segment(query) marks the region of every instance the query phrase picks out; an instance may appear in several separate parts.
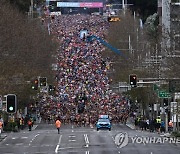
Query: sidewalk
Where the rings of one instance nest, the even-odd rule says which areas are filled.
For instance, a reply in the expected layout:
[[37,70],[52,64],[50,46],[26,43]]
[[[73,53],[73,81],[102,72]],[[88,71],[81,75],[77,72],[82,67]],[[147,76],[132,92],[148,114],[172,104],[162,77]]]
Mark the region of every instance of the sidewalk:
[[0,142],[5,139],[8,135],[8,133],[4,132],[0,134]]
[[127,126],[132,129],[135,129],[135,127],[134,123],[132,119],[128,118],[126,123],[126,127]]
[[[20,130],[17,132],[2,132],[0,135],[0,143],[2,141],[8,136],[12,133],[18,133],[18,132],[22,131],[29,132],[28,127],[26,127],[22,130]],[[38,126],[36,123],[34,126],[33,124],[32,131],[36,129]]]
[[[138,131],[135,126],[134,124],[134,120],[129,118],[126,123],[126,125],[130,128],[134,130],[137,130]],[[162,133],[158,134],[162,137],[166,137],[168,138],[172,137],[171,133],[167,132],[166,133]],[[147,129],[146,132],[149,132]]]

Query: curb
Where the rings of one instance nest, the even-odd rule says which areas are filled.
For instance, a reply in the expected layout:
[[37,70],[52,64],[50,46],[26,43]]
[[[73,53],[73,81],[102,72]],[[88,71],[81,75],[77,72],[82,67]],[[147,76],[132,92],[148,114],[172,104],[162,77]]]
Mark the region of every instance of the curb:
[[4,140],[7,136],[8,135],[0,135],[0,142]]
[[33,126],[32,129],[33,130],[34,130],[39,126],[37,124]]
[[135,126],[131,124],[127,124],[125,125],[134,130],[135,128]]

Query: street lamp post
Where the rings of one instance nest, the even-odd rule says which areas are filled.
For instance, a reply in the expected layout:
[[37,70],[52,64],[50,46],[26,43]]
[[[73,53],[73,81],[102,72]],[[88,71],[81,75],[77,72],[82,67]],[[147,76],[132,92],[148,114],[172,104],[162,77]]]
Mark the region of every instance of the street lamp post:
[[31,16],[33,19],[33,4],[34,6],[33,0],[31,0]]

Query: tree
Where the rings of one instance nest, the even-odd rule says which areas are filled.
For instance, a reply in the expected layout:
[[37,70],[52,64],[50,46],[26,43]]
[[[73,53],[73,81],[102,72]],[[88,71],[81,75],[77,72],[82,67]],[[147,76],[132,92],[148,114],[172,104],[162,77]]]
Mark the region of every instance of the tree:
[[38,19],[34,20],[28,20],[26,16],[22,15],[17,9],[4,0],[0,1],[0,12],[1,16],[0,21],[0,68],[1,72],[0,81],[0,94],[15,93],[20,99],[18,100],[28,100],[31,93],[29,90],[31,86],[27,84],[26,80],[27,81],[32,81],[35,77],[40,76],[46,76],[49,80],[53,80],[54,73],[51,70],[51,64],[53,63],[53,59],[51,55],[56,51],[57,43],[53,42],[51,37],[48,34],[47,30],[43,27],[41,23]]
[[[126,11],[125,14],[123,12],[119,14],[119,16],[121,20],[120,22],[111,22],[108,34],[108,39],[107,37],[108,42],[118,49],[125,55],[126,55],[127,59],[125,59],[112,52],[108,50],[107,49],[104,55],[105,56],[110,57],[110,58],[112,62],[111,70],[114,70],[108,73],[110,79],[111,78],[113,82],[113,84],[117,84],[119,82],[125,82],[129,83],[129,75],[132,74],[136,74],[138,79],[141,78],[152,77],[156,77],[158,72],[154,70],[156,70],[156,68],[152,65],[147,64],[150,52],[151,54],[153,50],[154,51],[152,46],[148,38],[146,33],[145,33],[147,29],[143,26],[140,23],[141,20],[137,16],[133,17],[131,12]],[[152,93],[150,89],[153,87],[149,87],[145,88],[144,87],[142,88],[135,88],[133,89],[129,92],[128,93],[133,101],[137,100],[142,109],[146,110],[148,103],[150,103],[154,101],[148,96],[153,94]]]
[[121,20],[120,22],[116,22],[110,23],[110,27],[108,35],[108,42],[118,49],[124,54],[127,59],[120,56],[118,56],[114,53],[106,52],[106,54],[110,57],[111,57],[113,63],[112,66],[114,70],[114,74],[110,76],[112,78],[114,82],[118,82],[120,79],[124,81],[128,81],[129,74],[138,74],[139,77],[143,72],[143,76],[146,76],[146,71],[142,69],[137,69],[142,62],[146,54],[146,52],[145,54],[147,42],[144,36],[143,30],[140,26],[138,17],[134,19],[134,18],[131,13],[127,11],[125,14],[120,12],[119,17]]

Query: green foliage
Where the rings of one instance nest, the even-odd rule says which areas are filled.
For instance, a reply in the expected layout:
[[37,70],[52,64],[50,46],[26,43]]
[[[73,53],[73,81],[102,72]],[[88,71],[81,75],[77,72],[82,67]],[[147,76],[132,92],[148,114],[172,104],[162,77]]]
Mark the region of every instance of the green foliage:
[[39,76],[46,76],[50,82],[54,76],[51,70],[51,65],[54,61],[52,57],[48,55],[53,55],[56,49],[57,45],[56,43],[52,41],[52,37],[48,35],[46,28],[44,27],[39,19],[30,19],[28,20],[26,16],[21,13],[13,6],[3,0],[4,3],[0,3],[0,12],[1,16],[0,21],[0,65],[1,74],[0,79],[0,94],[3,95],[9,93],[15,93],[18,97],[18,107],[22,107],[29,101],[30,97],[28,97],[34,93],[31,89],[31,85],[26,81],[32,81],[33,78]]
[[157,13],[154,14],[148,17],[145,23],[146,31],[147,34],[150,40],[156,40],[157,43],[158,40],[158,36],[159,38],[158,31],[159,31],[158,28],[159,22],[159,18]]
[[15,122],[8,122],[7,125],[2,129],[5,131],[12,131],[17,132],[18,131],[17,128],[17,123]]
[[[138,61],[137,63],[138,58],[137,57],[141,54],[145,54],[143,53],[139,53],[144,50],[143,46],[139,45],[137,45],[137,30],[139,27],[139,20],[138,18],[134,19],[131,13],[132,12],[126,12],[126,14],[119,14],[121,21],[119,22],[110,23],[110,26],[108,36],[108,42],[113,46],[120,50],[128,59],[123,59],[121,56],[117,55],[111,51],[105,52],[109,58],[110,57],[111,57],[112,65],[111,70],[115,70],[116,71],[111,71],[110,76],[114,83],[118,83],[119,81],[123,82],[129,82],[129,74],[137,74],[139,78],[140,77],[145,77],[147,73],[143,70],[135,70],[136,65],[137,67]],[[139,42],[144,43],[142,42],[146,40],[143,37],[143,33],[139,30],[138,36]],[[129,50],[129,35],[131,38],[131,45],[136,53],[132,54]]]

